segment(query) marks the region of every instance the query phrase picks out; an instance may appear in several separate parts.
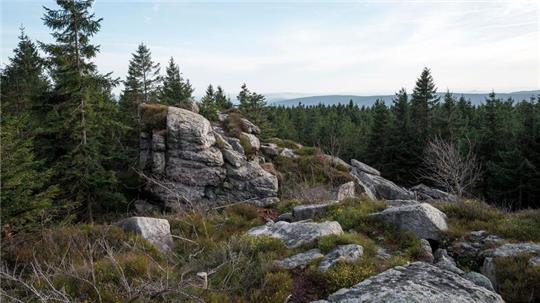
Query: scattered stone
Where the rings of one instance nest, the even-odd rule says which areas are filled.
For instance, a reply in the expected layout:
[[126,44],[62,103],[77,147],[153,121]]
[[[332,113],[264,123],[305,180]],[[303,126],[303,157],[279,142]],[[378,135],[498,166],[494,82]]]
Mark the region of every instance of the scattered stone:
[[276,266],[286,269],[291,269],[298,268],[303,269],[310,263],[314,260],[320,258],[324,256],[319,249],[312,249],[305,252],[301,253],[295,255],[279,261],[275,261]]
[[353,262],[363,256],[363,247],[359,245],[355,244],[351,244],[347,245],[339,245],[325,256],[319,265],[319,270],[324,272],[326,271],[340,261],[345,262]]
[[329,207],[333,205],[338,204],[338,201],[332,201],[327,203],[315,204],[301,205],[294,207],[292,212],[293,220],[297,221],[319,217],[321,217],[325,215]]
[[482,230],[477,231],[473,231],[456,241],[451,244],[448,249],[454,256],[458,256],[461,258],[472,260],[479,259],[479,255],[482,251],[496,247],[502,245],[505,241],[501,238],[495,235],[492,235]]
[[458,200],[457,196],[453,194],[448,193],[441,190],[429,187],[423,184],[418,184],[410,189],[417,195],[417,199],[423,201],[441,201],[454,202]]
[[356,196],[355,191],[355,185],[354,181],[350,181],[339,186],[336,191],[334,195],[336,200],[339,201],[350,198],[354,198]]
[[415,199],[415,194],[378,175],[370,174],[363,171],[355,167],[351,171],[351,175],[363,188],[369,198],[375,200],[383,199],[388,200],[410,200]]
[[381,247],[379,247],[378,249],[377,247],[376,255],[377,253],[376,257],[383,260],[387,260],[391,258],[392,256],[389,254],[388,254],[386,249]]
[[471,281],[477,285],[481,286],[491,291],[495,291],[491,282],[487,277],[477,272],[468,272],[464,274],[463,273],[463,277]]
[[434,207],[426,203],[420,203],[422,204],[388,208],[381,212],[372,215],[386,222],[397,226],[398,228],[412,232],[421,238],[431,240],[439,240],[442,231],[446,231],[448,228],[445,214]]
[[452,272],[443,270],[437,267],[424,262],[417,262],[402,266],[398,266],[371,277],[352,287],[341,289],[328,297],[327,301],[318,302],[347,303],[400,303],[404,302],[427,303],[439,302],[466,303],[472,302],[481,303],[503,303],[504,301],[498,294],[476,284]]
[[276,221],[280,221],[291,222],[293,221],[293,216],[291,212],[287,212],[280,215],[276,218]]
[[148,217],[132,217],[121,220],[115,224],[127,232],[133,232],[138,234],[162,251],[170,251],[173,241],[168,220]]
[[434,262],[434,258],[432,248],[429,242],[425,239],[421,239],[421,247],[423,252],[423,256],[422,260],[428,263],[432,263]]
[[265,156],[272,157],[278,156],[280,151],[279,147],[276,144],[272,143],[265,143],[261,144],[261,150]]
[[298,156],[294,151],[288,148],[283,148],[283,149],[280,154],[282,157],[291,158],[297,158]]
[[249,230],[248,234],[252,236],[268,236],[282,240],[287,247],[291,248],[295,248],[305,244],[308,244],[323,236],[344,233],[339,223],[335,221],[328,221],[320,223],[310,222],[298,222],[290,223],[282,221],[273,223],[270,223],[263,226],[256,227]]
[[534,267],[540,267],[540,256],[535,256],[537,257],[533,257],[529,260],[529,264]]
[[380,172],[376,169],[366,164],[355,159],[352,159],[351,162],[352,166],[363,172],[368,174],[380,176]]
[[464,274],[464,271],[458,268],[455,261],[450,257],[445,249],[437,249],[434,255],[435,265],[440,268],[453,272],[457,274],[462,275]]

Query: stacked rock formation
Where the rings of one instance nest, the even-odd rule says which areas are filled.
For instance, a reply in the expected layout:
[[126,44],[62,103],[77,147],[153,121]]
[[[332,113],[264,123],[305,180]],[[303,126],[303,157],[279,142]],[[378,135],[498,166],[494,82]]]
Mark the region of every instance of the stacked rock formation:
[[[151,200],[160,202],[160,206],[174,210],[196,205],[214,206],[240,202],[249,202],[261,206],[277,202],[278,181],[276,177],[262,168],[257,157],[247,158],[240,139],[230,136],[218,125],[212,126],[210,122],[201,115],[185,109],[156,105],[143,105],[141,109],[143,120],[148,116],[159,121],[143,122],[145,126],[140,135],[140,165],[144,173],[146,191],[152,195]],[[247,129],[239,134],[240,138],[248,138],[252,153],[258,153],[259,140],[256,135],[258,128],[244,118]],[[152,114],[144,113],[152,110]]]

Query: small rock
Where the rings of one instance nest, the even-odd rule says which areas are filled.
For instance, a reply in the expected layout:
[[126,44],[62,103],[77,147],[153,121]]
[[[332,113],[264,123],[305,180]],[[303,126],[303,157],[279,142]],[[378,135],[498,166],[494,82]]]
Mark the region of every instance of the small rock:
[[351,244],[347,245],[340,245],[338,246],[325,256],[319,265],[319,269],[324,272],[337,263],[341,261],[346,262],[353,262],[362,257],[363,253],[363,247],[359,245],[355,244]]
[[391,255],[387,253],[387,250],[381,247],[380,246],[377,250],[376,254],[377,258],[384,260],[388,260],[389,259],[392,257]]
[[310,222],[295,222],[291,223],[281,221],[253,228],[248,231],[248,235],[255,236],[268,236],[282,240],[287,247],[291,248],[295,248],[305,244],[308,244],[313,242],[319,238],[327,235],[342,234],[343,231],[339,223],[335,221],[328,221],[320,223]]
[[430,243],[425,239],[421,239],[421,247],[423,251],[423,261],[424,261],[428,263],[432,263],[434,262],[434,258],[432,249]]
[[288,148],[283,148],[283,149],[280,154],[282,157],[291,158],[297,158],[298,156],[294,151]]
[[128,232],[134,232],[138,234],[143,238],[147,240],[162,251],[169,251],[173,242],[168,220],[148,217],[130,217],[117,222],[116,225]]
[[429,187],[423,184],[419,184],[411,188],[411,191],[415,192],[419,200],[424,201],[435,201],[433,200],[441,201],[454,202],[458,200],[457,196],[443,191],[441,190]]
[[435,265],[440,268],[453,272],[460,275],[464,274],[464,271],[458,268],[454,260],[449,256],[448,255],[446,250],[444,249],[437,249],[435,252],[434,256],[435,260]]
[[253,134],[260,134],[261,131],[259,127],[254,124],[250,121],[244,118],[241,118],[241,126],[242,130],[248,133]]
[[323,256],[319,249],[311,249],[311,250],[301,253],[295,255],[279,261],[275,261],[276,266],[286,269],[291,269],[298,268],[303,269],[311,262],[316,259],[324,257]]
[[536,256],[538,257],[533,257],[529,260],[529,264],[534,267],[540,267],[540,256]]
[[293,221],[293,216],[291,212],[287,212],[280,215],[276,218],[276,221],[280,221],[291,222]]
[[327,203],[315,204],[301,205],[294,207],[292,213],[294,221],[298,221],[312,218],[321,217],[325,215],[329,207],[333,205],[338,204],[338,201],[332,201]]
[[263,143],[265,144],[261,144],[261,150],[265,156],[274,157],[278,155],[279,155],[279,148],[276,144],[272,143]]
[[134,203],[135,210],[139,213],[142,214],[146,214],[160,211],[160,207],[143,200],[136,200]]
[[399,186],[392,182],[378,175],[370,174],[363,171],[355,167],[354,166],[350,173],[350,174],[363,188],[366,194],[370,199],[375,200],[381,199],[390,200],[408,200],[415,199],[415,194],[412,192],[404,188]]
[[246,143],[248,143],[250,148],[254,151],[258,151],[260,148],[260,142],[258,138],[254,135],[249,133],[243,132],[240,135],[240,139],[244,139]]
[[491,291],[495,291],[491,282],[487,277],[479,273],[475,272],[468,272],[463,275],[463,277],[471,281],[477,285],[481,286]]

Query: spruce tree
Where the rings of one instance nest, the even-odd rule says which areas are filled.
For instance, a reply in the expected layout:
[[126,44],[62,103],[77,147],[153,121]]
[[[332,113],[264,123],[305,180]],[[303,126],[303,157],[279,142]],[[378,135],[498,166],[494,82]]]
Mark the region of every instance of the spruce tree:
[[416,85],[413,91],[411,101],[411,117],[413,126],[417,133],[418,138],[421,143],[425,142],[430,134],[429,132],[433,122],[432,111],[433,107],[438,104],[439,98],[436,93],[436,88],[430,70],[425,67],[420,76],[416,82]]
[[189,81],[183,79],[178,66],[174,61],[175,60],[171,57],[168,65],[166,69],[166,75],[163,80],[163,84],[160,93],[160,102],[165,104],[172,105],[176,105],[186,101],[192,98],[192,94],[194,90],[191,85]]
[[224,110],[229,109],[233,107],[233,105],[229,98],[227,98],[223,89],[221,86],[218,86],[215,93],[215,98],[216,104],[219,110]]
[[217,121],[218,119],[218,108],[216,102],[216,94],[214,90],[212,85],[210,84],[207,88],[205,96],[201,99],[200,109],[199,113],[211,121]]
[[239,102],[239,108],[246,117],[261,128],[262,134],[263,137],[267,137],[272,136],[274,131],[270,127],[267,120],[265,111],[267,106],[267,103],[264,95],[252,92],[248,89],[245,83],[241,86],[241,90],[238,95],[237,98]]
[[123,197],[118,191],[118,184],[115,173],[110,167],[117,164],[115,160],[115,132],[122,127],[114,121],[116,105],[111,96],[111,89],[119,81],[98,73],[95,64],[91,61],[99,50],[99,46],[91,44],[90,40],[99,30],[102,19],[98,19],[90,11],[93,1],[58,0],[59,9],[45,8],[46,12],[43,19],[46,25],[51,29],[56,42],[41,45],[48,54],[52,70],[51,75],[54,82],[54,92],[47,104],[48,108],[46,123],[46,132],[42,144],[54,148],[48,150],[49,162],[54,170],[54,177],[60,185],[60,199],[67,208],[78,208],[84,219],[93,220],[94,212],[98,208],[114,207],[117,202],[123,202]]
[[370,134],[368,138],[368,146],[366,158],[369,164],[384,172],[385,172],[388,163],[386,157],[387,153],[386,152],[388,140],[387,133],[389,129],[389,111],[383,100],[377,99],[372,107],[373,115],[373,121]]
[[135,53],[132,54],[132,58],[129,63],[128,74],[125,83],[124,95],[129,98],[125,102],[133,102],[136,108],[142,103],[157,102],[157,98],[159,86],[161,79],[159,75],[160,69],[160,64],[153,61],[151,57],[151,53],[148,47],[142,42],[138,47]]

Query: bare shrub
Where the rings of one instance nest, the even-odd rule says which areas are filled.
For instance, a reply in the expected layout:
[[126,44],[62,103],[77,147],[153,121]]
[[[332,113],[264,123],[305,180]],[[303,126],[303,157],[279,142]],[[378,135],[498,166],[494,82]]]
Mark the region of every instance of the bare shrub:
[[424,167],[421,171],[421,177],[430,181],[437,186],[460,197],[461,197],[478,182],[481,176],[481,169],[476,155],[474,152],[474,146],[470,140],[467,140],[466,153],[461,153],[453,141],[446,141],[439,137],[436,137],[428,143],[424,153],[424,157],[423,161]]

